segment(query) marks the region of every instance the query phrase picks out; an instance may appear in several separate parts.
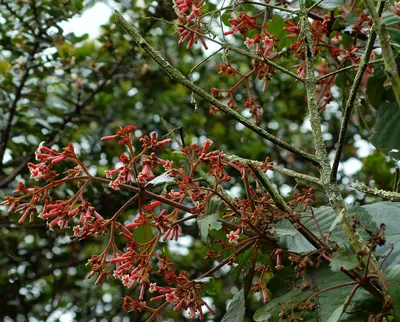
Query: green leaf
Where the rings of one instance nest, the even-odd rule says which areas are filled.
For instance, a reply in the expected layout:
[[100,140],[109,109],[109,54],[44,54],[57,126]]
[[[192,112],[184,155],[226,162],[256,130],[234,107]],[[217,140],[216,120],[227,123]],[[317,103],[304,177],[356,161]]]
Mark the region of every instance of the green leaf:
[[306,254],[316,249],[315,248],[288,220],[283,220],[277,224],[273,228],[273,232],[278,241],[278,244],[283,248],[287,249],[288,251],[300,254]]
[[222,23],[226,26],[231,27],[231,25],[229,21],[232,17],[231,13],[232,11],[230,10],[226,10],[222,16],[221,19]]
[[147,183],[147,184],[151,184],[155,186],[158,185],[166,183],[170,183],[175,182],[175,178],[170,176],[168,171],[156,177]]
[[400,24],[400,17],[397,15],[391,12],[386,12],[382,15],[382,19],[386,26],[397,25],[395,24]]
[[290,43],[294,41],[293,39],[289,39],[285,36],[289,33],[283,29],[283,28],[287,26],[285,23],[284,19],[280,16],[276,14],[275,14],[272,19],[272,20],[267,23],[267,27],[268,31],[275,35],[279,38],[279,41],[277,45],[277,50],[279,51],[286,47],[289,47]]
[[333,255],[330,264],[331,269],[335,272],[339,272],[343,269],[347,270],[351,270],[355,268],[359,265],[359,261],[354,253],[347,249],[339,248]]
[[204,277],[204,278],[192,280],[195,282],[201,284],[202,289],[205,290],[206,293],[212,295],[216,295],[216,288],[215,279],[212,277]]
[[213,196],[207,203],[205,209],[205,215],[208,215],[218,213],[226,208],[223,202],[220,198]]
[[343,313],[344,309],[344,304],[340,306],[332,313],[332,314],[329,318],[327,322],[335,322],[339,321]]
[[388,290],[388,294],[390,295],[391,299],[393,302],[393,313],[396,320],[399,321],[400,319],[400,265],[396,265],[392,267],[384,274],[385,285],[387,286]]
[[397,53],[399,53],[400,51],[400,31],[397,29],[390,27],[389,28],[388,26],[387,31],[390,37],[390,42],[396,49]]
[[344,3],[344,0],[325,0],[317,6],[319,6],[321,8],[330,10],[333,9],[341,7]]
[[218,222],[219,214],[215,214],[209,215],[197,221],[200,232],[201,237],[203,241],[207,243],[208,234],[210,229],[214,229],[218,230],[222,228],[222,223]]
[[153,236],[152,227],[148,225],[141,225],[143,226],[136,227],[133,232],[132,236],[135,241],[139,243],[144,243],[149,242],[152,238]]
[[244,298],[243,289],[242,289],[237,293],[235,294],[228,306],[227,311],[227,312],[222,319],[221,322],[243,322],[243,320],[245,313],[245,302]]
[[[275,287],[279,289],[279,282],[283,281],[287,283],[297,284],[297,286],[292,286],[290,290],[276,298],[272,299],[268,304],[260,308],[255,312],[254,319],[256,322],[273,321],[279,321],[279,314],[285,311],[289,314],[294,314],[298,319],[302,318],[305,321],[333,321],[337,321],[338,316],[342,315],[342,318],[352,318],[345,320],[354,321],[366,321],[369,313],[368,309],[361,312],[357,312],[358,316],[354,320],[353,316],[343,312],[343,299],[347,298],[354,285],[345,286],[327,291],[314,296],[308,301],[315,303],[314,310],[311,311],[299,310],[297,305],[306,303],[307,299],[315,292],[352,281],[351,279],[344,274],[331,271],[328,265],[323,265],[318,268],[308,271],[306,277],[308,284],[316,288],[309,288],[303,291],[299,288],[300,281],[294,280],[290,281],[288,272],[283,272],[285,279],[278,273],[276,276],[277,282]],[[370,299],[372,296],[365,291],[359,290],[354,296],[352,301],[349,306],[347,311],[350,312],[357,310],[360,298],[364,298]],[[268,287],[273,283],[267,283]]]
[[[304,300],[312,294],[312,292],[308,290],[306,291],[302,291],[299,289],[293,289],[281,297],[271,300],[267,305],[260,308],[256,311],[253,318],[255,322],[275,321],[279,321],[279,315],[283,310],[291,308],[292,306],[296,306],[299,302]],[[305,317],[311,318],[313,314],[307,310],[303,312],[296,312],[296,318],[302,318],[306,321],[311,321]]]
[[[322,207],[318,208],[313,208],[314,215],[319,227],[318,229],[313,218],[305,213],[309,217],[302,219],[303,224],[312,231],[315,235],[319,236],[319,230],[320,229],[325,236],[329,231],[331,234],[330,240],[335,242],[341,246],[350,247],[347,239],[340,226],[336,221],[337,220],[337,216],[331,207]],[[347,207],[347,212],[350,217],[357,216],[362,224],[369,227],[373,233],[377,233],[378,229],[375,223],[372,219],[370,214],[362,207],[358,205],[355,205]],[[363,228],[358,228],[357,230],[360,235],[365,239],[370,238]]]
[[249,259],[252,254],[254,250],[253,248],[250,248],[248,249],[242,253],[237,257],[237,261],[238,265],[233,269],[232,273],[237,276],[241,276],[240,275],[245,265],[250,263]]
[[213,196],[207,203],[205,209],[205,214],[197,221],[200,232],[201,237],[204,243],[208,243],[208,234],[210,229],[218,230],[222,228],[222,224],[218,221],[219,213],[225,209],[224,203],[217,197]]
[[377,149],[388,155],[392,149],[400,150],[400,127],[397,125],[400,124],[400,110],[399,106],[395,103],[384,103],[379,109],[377,114],[377,118],[370,141]]
[[368,78],[367,87],[367,93],[370,104],[376,108],[380,107],[385,90],[384,86],[383,86],[387,78],[386,74],[384,70],[384,64],[378,64],[374,70],[374,71],[373,75]]
[[385,245],[377,247],[375,253],[377,255],[383,256],[390,253],[391,249],[390,244],[393,244],[394,248],[389,257],[385,261],[382,268],[386,268],[393,265],[400,265],[400,202],[392,202],[386,201],[384,202],[379,202],[374,204],[368,205],[362,207],[371,215],[372,219],[375,223],[379,225],[383,223],[386,225],[385,233],[386,241]]

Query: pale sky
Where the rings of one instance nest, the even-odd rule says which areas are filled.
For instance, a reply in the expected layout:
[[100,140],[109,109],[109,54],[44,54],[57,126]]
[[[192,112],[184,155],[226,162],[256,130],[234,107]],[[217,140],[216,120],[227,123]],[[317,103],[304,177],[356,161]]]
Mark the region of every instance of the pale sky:
[[67,34],[73,32],[78,36],[88,33],[91,38],[94,38],[100,35],[100,26],[108,22],[109,18],[113,13],[114,6],[99,2],[89,9],[84,11],[82,15],[76,16],[71,19],[60,24],[60,26],[64,29],[64,33]]

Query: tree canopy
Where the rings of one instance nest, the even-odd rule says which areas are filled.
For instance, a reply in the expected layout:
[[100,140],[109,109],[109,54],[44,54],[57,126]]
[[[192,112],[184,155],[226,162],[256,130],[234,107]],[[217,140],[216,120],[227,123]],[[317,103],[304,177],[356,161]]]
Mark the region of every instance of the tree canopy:
[[0,0],[0,110],[0,183],[1,291],[0,319],[7,321],[184,321],[196,318],[214,321],[391,321],[400,319],[399,201],[400,101],[399,55],[400,47],[400,5],[394,1],[307,0],[247,1],[166,0],[158,1],[103,1],[116,10],[96,37],[65,32],[62,26],[68,20],[92,9],[100,1]]

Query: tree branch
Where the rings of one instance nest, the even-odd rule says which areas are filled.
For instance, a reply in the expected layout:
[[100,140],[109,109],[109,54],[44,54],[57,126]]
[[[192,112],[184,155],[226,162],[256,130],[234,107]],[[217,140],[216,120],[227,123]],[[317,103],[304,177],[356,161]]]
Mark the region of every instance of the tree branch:
[[115,11],[115,15],[117,23],[131,36],[136,44],[143,48],[146,53],[167,73],[170,78],[178,82],[197,94],[242,124],[262,137],[304,159],[313,163],[313,164],[318,166],[319,164],[314,155],[310,154],[295,147],[264,130],[236,112],[187,79],[181,72],[172,66],[152,47],[145,40],[132,25],[127,22],[118,11]]
[[[317,81],[314,74],[314,57],[312,36],[308,16],[308,11],[305,4],[305,0],[300,0],[300,21],[301,35],[304,40],[304,48],[306,67],[306,74],[305,85],[307,94],[308,106],[310,117],[310,123],[314,139],[314,144],[316,151],[316,155],[320,164],[321,183],[328,197],[331,206],[334,210],[337,216],[341,215],[340,225],[354,251],[358,253],[365,250],[365,243],[360,234],[352,229],[352,221],[348,213],[338,185],[336,181],[331,181],[331,169],[330,162],[323,138],[321,127],[321,120],[318,108],[318,103],[316,97],[316,89]],[[368,265],[371,272],[380,272],[379,265],[373,256]],[[367,265],[365,259],[363,264]]]
[[[332,76],[342,72],[348,70],[355,68],[357,68],[362,65],[362,63],[360,64],[353,64],[342,68],[329,73],[321,76],[317,78],[317,81],[319,81],[323,79],[328,78]],[[377,59],[367,62],[367,64],[373,64],[383,62],[383,59]]]
[[[314,177],[306,174],[300,173],[296,171],[284,168],[284,167],[277,165],[274,164],[273,168],[271,170],[293,178],[297,180],[304,181],[320,186],[321,184],[319,178]],[[263,162],[243,158],[233,155],[225,155],[226,158],[231,161],[236,160],[242,163],[248,164],[252,164],[256,166],[263,164],[261,163]]]
[[[350,92],[345,108],[340,130],[338,142],[331,173],[331,181],[336,181],[337,173],[339,165],[342,152],[344,147],[346,136],[348,124],[350,119],[359,88],[364,74],[366,69],[369,62],[370,57],[376,38],[376,32],[373,31],[370,35],[363,55],[352,86]],[[379,2],[378,10],[379,16],[382,14],[384,4],[383,0]]]
[[380,16],[386,1],[384,0],[379,1],[378,12],[376,11],[373,0],[366,0],[365,2],[374,23],[373,27],[378,35],[380,40],[381,48],[385,66],[385,71],[391,81],[393,89],[398,104],[400,107],[400,79],[398,71],[393,52],[391,48],[390,42],[390,38],[387,32],[385,24],[381,20]]
[[350,188],[351,187],[361,192],[385,199],[389,200],[393,202],[396,201],[400,201],[400,193],[396,192],[388,191],[371,187],[369,187],[364,184],[359,182],[357,182],[350,184]]

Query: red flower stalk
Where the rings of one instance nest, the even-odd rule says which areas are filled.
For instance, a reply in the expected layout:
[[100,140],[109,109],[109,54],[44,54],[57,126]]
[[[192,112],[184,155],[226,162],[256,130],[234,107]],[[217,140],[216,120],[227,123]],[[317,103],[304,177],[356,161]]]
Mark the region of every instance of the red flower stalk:
[[300,27],[299,27],[295,24],[288,20],[283,21],[290,27],[284,27],[283,30],[284,30],[291,33],[292,34],[286,35],[286,38],[297,38],[300,33]]
[[133,137],[133,135],[137,127],[133,125],[128,125],[123,128],[119,128],[121,129],[114,135],[106,136],[101,138],[102,141],[106,141],[114,139],[119,137],[123,137],[123,138],[120,142],[119,140],[119,144],[126,144],[128,140],[130,141]]
[[251,16],[249,16],[243,12],[240,12],[237,18],[233,18],[229,19],[230,25],[231,23],[232,28],[231,30],[224,33],[225,36],[230,35],[236,32],[240,32],[244,36],[248,31],[252,29],[259,28],[259,27],[256,22],[257,18],[261,15]]

